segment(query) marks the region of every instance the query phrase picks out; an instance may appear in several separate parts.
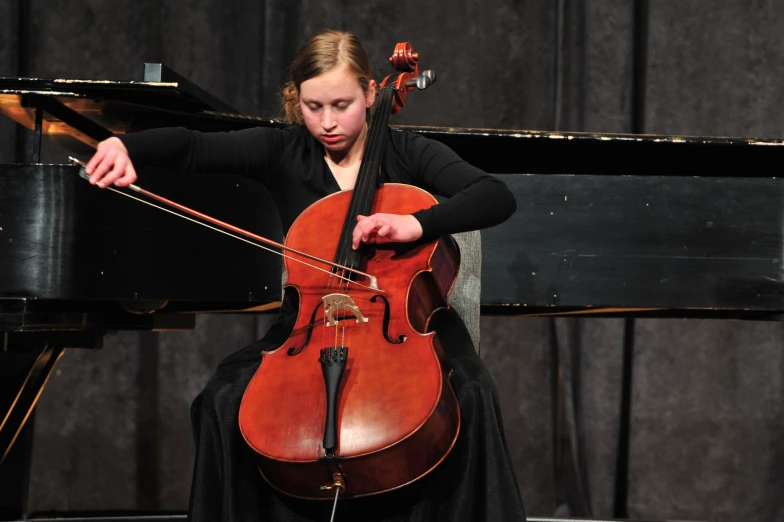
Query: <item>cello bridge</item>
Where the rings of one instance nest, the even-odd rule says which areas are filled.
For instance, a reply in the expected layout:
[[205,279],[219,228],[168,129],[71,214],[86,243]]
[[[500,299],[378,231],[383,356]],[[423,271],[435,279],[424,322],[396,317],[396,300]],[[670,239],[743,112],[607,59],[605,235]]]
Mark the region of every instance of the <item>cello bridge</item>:
[[322,298],[327,319],[326,327],[337,325],[340,312],[346,311],[355,316],[357,324],[360,322],[367,323],[369,319],[364,316],[359,308],[354,302],[351,297],[345,294],[336,294],[328,294]]

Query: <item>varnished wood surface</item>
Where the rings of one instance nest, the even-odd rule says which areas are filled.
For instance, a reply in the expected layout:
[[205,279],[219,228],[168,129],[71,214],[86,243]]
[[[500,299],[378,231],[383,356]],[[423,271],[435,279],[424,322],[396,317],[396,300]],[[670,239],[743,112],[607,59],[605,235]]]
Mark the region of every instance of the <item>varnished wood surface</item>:
[[[322,347],[348,347],[348,357],[338,396],[338,442],[335,454],[343,459],[338,463],[348,479],[345,496],[365,495],[397,488],[422,476],[445,457],[457,437],[459,413],[455,397],[447,380],[448,370],[433,333],[416,330],[408,317],[415,314],[420,325],[422,315],[407,308],[421,304],[443,306],[445,293],[433,297],[411,298],[412,281],[421,273],[433,272],[439,283],[418,286],[413,290],[449,289],[456,274],[455,255],[436,254],[437,250],[455,247],[451,241],[406,245],[398,243],[380,244],[371,248],[360,269],[377,277],[380,291],[341,283],[333,277],[287,259],[287,283],[299,292],[299,315],[292,334],[279,349],[264,354],[261,364],[244,394],[239,415],[240,428],[246,441],[258,453],[265,476],[277,488],[291,495],[308,498],[330,498],[332,494],[319,488],[328,484],[334,465],[318,462],[326,454],[322,445],[327,407],[324,379],[318,357]],[[307,208],[291,227],[286,246],[332,260],[344,222],[334,216],[345,216],[352,194],[345,192],[333,195]],[[372,212],[413,212],[437,202],[423,190],[402,185],[387,185],[378,190]],[[322,296],[332,293],[348,294],[368,320],[367,324],[342,314],[339,329],[325,324]],[[381,294],[389,303],[389,334],[384,333],[385,303],[372,298]],[[315,309],[315,328],[306,345],[307,330]],[[403,343],[389,342],[404,336]]]

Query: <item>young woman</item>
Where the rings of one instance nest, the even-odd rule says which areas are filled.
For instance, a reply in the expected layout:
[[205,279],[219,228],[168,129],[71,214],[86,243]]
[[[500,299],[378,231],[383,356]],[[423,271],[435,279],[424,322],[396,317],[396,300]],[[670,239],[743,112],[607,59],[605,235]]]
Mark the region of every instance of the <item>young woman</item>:
[[[107,139],[99,144],[86,169],[92,184],[125,186],[136,181],[135,166],[156,165],[188,172],[239,172],[265,184],[276,200],[285,232],[305,207],[336,191],[352,189],[358,173],[368,129],[367,115],[375,100],[377,85],[372,78],[371,61],[353,33],[326,30],[305,41],[291,67],[292,80],[283,89],[284,110],[291,125],[282,129],[258,128],[227,132],[205,133],[178,128],[155,129]],[[337,502],[336,521],[525,521],[523,504],[507,450],[494,382],[476,353],[467,330],[453,309],[436,313],[429,326],[436,331],[454,369],[452,381],[461,412],[461,429],[455,447],[434,471],[412,484],[391,493]],[[238,414],[243,392],[259,366],[262,351],[276,349],[288,336],[296,319],[297,294],[286,291],[276,323],[261,340],[226,357],[192,405],[192,422],[197,449],[188,518],[194,521],[275,521],[296,522],[329,520],[333,502],[299,500],[276,492],[261,478],[252,453],[239,431]],[[501,181],[466,163],[446,146],[416,133],[389,130],[382,168],[383,181],[412,184],[449,200],[411,215],[379,214],[359,217],[353,236],[354,248],[362,242],[385,241],[403,242],[489,227],[505,221],[516,209],[515,197]]]

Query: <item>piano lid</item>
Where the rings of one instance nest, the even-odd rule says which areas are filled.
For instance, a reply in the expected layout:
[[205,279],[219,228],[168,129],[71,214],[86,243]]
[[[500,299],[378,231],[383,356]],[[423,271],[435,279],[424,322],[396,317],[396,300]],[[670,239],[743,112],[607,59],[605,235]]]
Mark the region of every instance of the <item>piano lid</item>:
[[98,141],[115,134],[122,134],[147,128],[180,125],[203,130],[228,130],[260,125],[284,125],[281,121],[244,115],[163,65],[147,63],[145,67],[144,81],[125,81],[0,77],[0,113],[30,130],[35,131],[36,109],[42,109],[41,132],[69,150],[80,153],[87,146],[93,149]]
[[[392,120],[392,129],[410,130],[447,144],[468,162],[487,172],[495,174],[531,173],[634,175],[690,175],[697,171],[702,175],[721,176],[767,177],[775,174],[766,164],[780,164],[784,153],[784,140],[767,138],[608,133],[397,125]],[[0,112],[31,130],[35,130],[36,110],[41,109],[41,133],[74,155],[91,154],[97,142],[110,136],[151,128],[179,126],[206,131],[233,130],[257,126],[287,126],[284,120],[242,114],[162,64],[145,64],[144,81],[130,81],[22,78],[0,78]],[[676,161],[679,152],[687,154]]]
[[[259,126],[283,126],[288,123],[280,119],[241,114],[235,109],[162,64],[146,63],[143,81],[125,81],[0,77],[0,113],[31,130],[35,129],[36,108],[42,108],[42,133],[69,146],[66,137],[77,140],[82,146],[71,144],[81,150],[111,135],[164,126],[182,126],[202,130],[228,130]],[[634,151],[654,145],[658,150],[680,145],[679,149],[707,146],[732,147],[767,146],[782,147],[784,140],[742,137],[607,133],[397,125],[392,122],[390,127],[411,130],[448,143],[458,149],[480,142],[505,144],[500,148],[512,150],[530,142],[532,146],[574,151],[582,145],[607,150],[607,143],[614,150]]]

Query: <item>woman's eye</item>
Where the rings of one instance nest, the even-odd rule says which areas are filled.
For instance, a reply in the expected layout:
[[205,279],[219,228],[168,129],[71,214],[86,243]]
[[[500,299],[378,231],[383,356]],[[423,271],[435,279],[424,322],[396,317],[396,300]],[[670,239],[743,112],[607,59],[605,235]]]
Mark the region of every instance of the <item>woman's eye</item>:
[[339,109],[342,110],[343,110],[347,108],[349,104],[347,103],[340,103],[335,106]]

